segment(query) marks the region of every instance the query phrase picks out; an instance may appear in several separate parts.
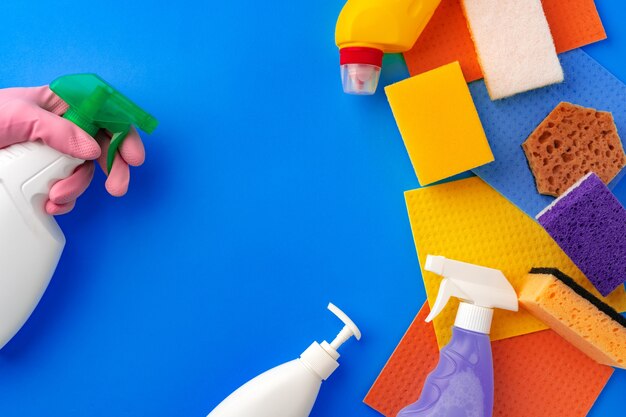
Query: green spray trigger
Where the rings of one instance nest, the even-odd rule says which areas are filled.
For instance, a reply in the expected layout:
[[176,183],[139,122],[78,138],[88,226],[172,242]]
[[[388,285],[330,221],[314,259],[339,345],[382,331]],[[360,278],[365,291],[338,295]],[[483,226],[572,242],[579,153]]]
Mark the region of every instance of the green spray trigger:
[[99,129],[105,129],[111,133],[112,137],[107,156],[107,172],[110,172],[117,150],[130,131],[132,124],[147,133],[152,133],[157,126],[158,121],[105,81],[96,74],[76,74],[59,77],[50,84],[51,90],[64,100],[70,106],[63,117],[74,123],[94,138]]

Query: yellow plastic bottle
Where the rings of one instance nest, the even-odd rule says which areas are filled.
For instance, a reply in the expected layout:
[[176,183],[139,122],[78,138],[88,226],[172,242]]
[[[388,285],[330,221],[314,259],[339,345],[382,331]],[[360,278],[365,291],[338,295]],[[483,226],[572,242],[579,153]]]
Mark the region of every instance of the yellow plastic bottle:
[[441,0],[348,0],[341,12],[337,21],[335,39],[340,51],[341,74],[344,92],[351,94],[370,95],[376,91],[382,65],[382,58],[384,53],[397,53],[407,51],[412,47],[434,13]]

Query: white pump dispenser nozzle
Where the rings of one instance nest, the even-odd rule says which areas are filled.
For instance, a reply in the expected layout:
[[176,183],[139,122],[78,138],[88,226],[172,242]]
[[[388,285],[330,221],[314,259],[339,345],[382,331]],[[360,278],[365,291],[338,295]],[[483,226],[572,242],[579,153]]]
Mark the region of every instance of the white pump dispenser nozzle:
[[359,341],[361,337],[361,332],[352,320],[341,310],[333,304],[329,302],[328,309],[334,314],[344,323],[344,327],[330,344],[326,340],[321,343],[313,342],[302,354],[300,358],[315,372],[319,375],[322,380],[326,380],[337,368],[339,365],[336,361],[340,356],[337,349],[351,337],[353,336]]
[[310,413],[318,394],[322,381],[327,379],[339,366],[337,360],[340,356],[337,351],[340,346],[353,336],[358,340],[361,338],[361,332],[355,324],[346,314],[333,304],[329,302],[328,309],[338,317],[344,324],[343,328],[331,343],[324,341],[322,343],[314,342],[303,352],[299,358],[283,364],[269,370],[246,383],[228,397],[206,417],[307,417]]
[[449,259],[442,256],[427,255],[425,269],[444,277],[441,283],[437,299],[425,321],[429,322],[439,314],[452,296],[458,298],[462,301],[457,314],[455,325],[465,329],[488,334],[489,332],[494,308],[504,309],[512,311],[518,311],[518,300],[514,289],[501,271],[494,269]]
[[328,309],[333,313],[345,324],[344,327],[337,336],[331,343],[330,346],[336,350],[351,337],[353,336],[359,341],[361,337],[361,333],[359,329],[353,321],[341,310],[332,303],[328,303]]

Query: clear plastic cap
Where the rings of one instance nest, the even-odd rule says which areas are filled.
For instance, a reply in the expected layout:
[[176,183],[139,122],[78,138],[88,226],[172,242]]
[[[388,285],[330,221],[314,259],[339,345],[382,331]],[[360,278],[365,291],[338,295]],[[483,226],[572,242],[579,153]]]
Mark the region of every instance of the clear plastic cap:
[[341,75],[344,92],[348,94],[361,95],[373,95],[376,91],[380,75],[381,67],[369,64],[353,63],[349,63],[341,65]]

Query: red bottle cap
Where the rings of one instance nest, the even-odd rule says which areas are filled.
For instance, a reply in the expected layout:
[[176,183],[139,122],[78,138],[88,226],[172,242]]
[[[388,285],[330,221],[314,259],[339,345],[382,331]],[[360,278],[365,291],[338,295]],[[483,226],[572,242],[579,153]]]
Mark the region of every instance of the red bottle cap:
[[340,65],[351,64],[367,64],[382,67],[383,52],[377,49],[368,47],[346,47],[341,49],[340,50]]

